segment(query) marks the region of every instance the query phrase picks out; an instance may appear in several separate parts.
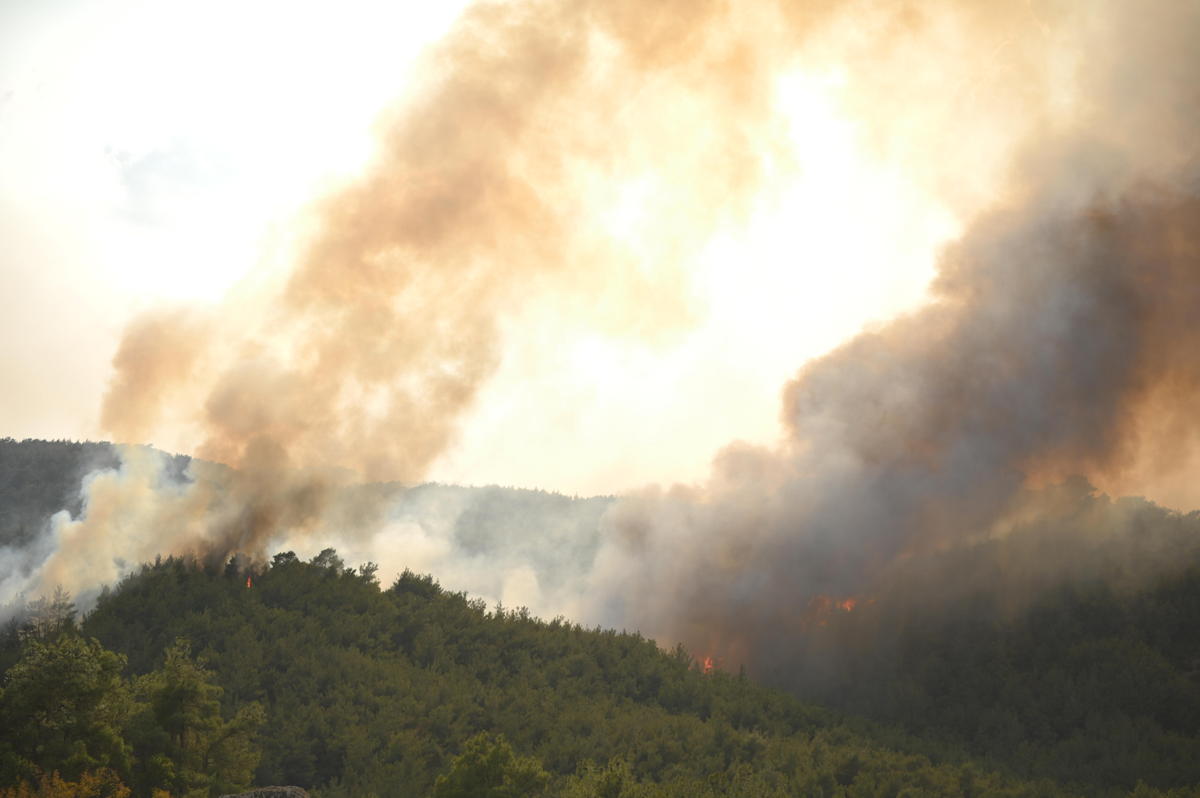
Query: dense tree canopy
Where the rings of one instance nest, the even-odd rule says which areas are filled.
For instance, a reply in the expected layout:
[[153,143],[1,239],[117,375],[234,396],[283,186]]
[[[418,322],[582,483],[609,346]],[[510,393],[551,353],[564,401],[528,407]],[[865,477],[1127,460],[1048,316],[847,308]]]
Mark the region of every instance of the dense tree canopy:
[[[433,578],[405,572],[386,590],[379,586],[374,567],[349,568],[329,550],[308,563],[285,551],[252,573],[252,588],[237,564],[219,569],[172,558],[147,567],[104,596],[77,633],[67,628],[49,643],[31,635],[8,638],[21,654],[5,677],[5,783],[36,785],[39,771],[77,780],[108,767],[138,794],[213,795],[252,783],[300,784],[324,796],[441,796],[477,792],[586,796],[997,795],[1019,796],[1156,794],[1151,787],[1084,779],[1068,768],[1057,781],[1020,782],[1003,757],[972,761],[950,734],[935,741],[837,716],[722,671],[705,673],[681,647],[667,653],[637,635],[585,629],[560,619],[542,622],[522,610],[487,609],[481,602],[442,590]],[[50,652],[75,652],[72,667],[84,675],[53,681],[80,695],[69,735],[35,720],[37,699],[35,664],[54,660]],[[1105,654],[1115,643],[1075,652],[1095,664],[1085,681],[1098,684],[1127,666],[1153,677],[1154,659]],[[1111,733],[1096,727],[1078,745],[1104,747]],[[1167,787],[1150,758],[1140,778]],[[945,690],[958,691],[954,669],[938,670]]]
[[506,740],[482,732],[466,741],[461,752],[451,763],[448,770],[436,779],[431,798],[535,798],[544,792],[549,776],[535,758],[516,756]]
[[103,648],[95,639],[86,640],[73,634],[64,634],[51,642],[33,638],[27,641],[20,660],[8,670],[0,703],[4,769],[22,777],[57,769],[71,778],[100,767],[128,771],[131,752],[121,733],[130,712],[129,692],[122,676],[126,658]]
[[[255,783],[295,783],[327,796],[425,795],[473,781],[481,763],[502,761],[522,772],[545,773],[546,795],[588,796],[739,795],[1115,795],[1196,794],[1200,770],[1200,575],[1190,554],[1200,536],[1200,514],[1177,515],[1146,502],[1076,497],[1052,526],[917,561],[941,578],[916,570],[909,582],[850,613],[834,613],[795,645],[814,655],[774,678],[791,696],[718,670],[708,674],[681,648],[665,652],[640,636],[583,628],[559,618],[545,621],[443,590],[432,577],[405,572],[384,590],[374,563],[351,568],[330,548],[308,563],[287,551],[256,567],[238,559],[220,567],[177,559],[159,560],[106,593],[80,623],[71,598],[61,592],[12,607],[0,632],[0,788],[26,795],[121,795],[216,795]],[[574,500],[540,491],[480,489],[452,529],[453,544],[472,556],[493,557],[513,548],[533,562],[563,548],[584,561],[596,544],[594,523],[608,500]],[[80,512],[79,478],[90,469],[120,463],[110,445],[0,439],[0,545],[21,546],[42,532],[51,511]],[[376,485],[354,489],[403,494],[410,507],[457,501],[473,489]],[[168,458],[169,477],[187,480],[187,458]],[[529,518],[558,519],[545,530],[522,531]],[[1134,531],[1115,535],[1113,518]]]

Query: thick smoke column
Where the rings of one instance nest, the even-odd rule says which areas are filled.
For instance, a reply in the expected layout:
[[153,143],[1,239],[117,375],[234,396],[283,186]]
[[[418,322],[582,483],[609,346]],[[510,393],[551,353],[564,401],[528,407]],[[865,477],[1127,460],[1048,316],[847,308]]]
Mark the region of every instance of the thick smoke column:
[[1079,127],[1047,132],[1029,142],[1005,200],[979,218],[943,257],[928,307],[861,334],[832,353],[805,366],[783,392],[783,413],[789,439],[776,450],[733,445],[718,457],[707,485],[648,492],[614,509],[609,520],[614,544],[597,565],[598,613],[612,623],[633,622],[663,639],[682,638],[693,649],[780,676],[799,665],[802,640],[821,597],[876,596],[912,559],[986,539],[1022,510],[1031,489],[1077,475],[1118,487],[1132,463],[1160,456],[1171,447],[1155,430],[1195,434],[1195,398],[1200,392],[1200,197],[1197,193],[1197,92],[1189,36],[1200,28],[1200,6],[1166,3],[1127,19],[1121,12],[1104,16],[1091,64],[1078,76],[1091,113]]
[[[194,454],[238,468],[241,477],[226,499],[241,511],[208,519],[204,541],[218,558],[234,551],[258,551],[273,534],[304,531],[319,523],[332,488],[354,476],[415,482],[454,438],[457,424],[503,356],[503,320],[538,298],[576,304],[600,326],[640,337],[686,323],[692,312],[682,281],[682,257],[759,186],[764,143],[747,132],[767,125],[765,82],[781,52],[779,37],[767,35],[775,13],[739,20],[721,3],[662,5],[649,14],[636,3],[483,3],[473,8],[429,61],[432,83],[423,96],[389,123],[376,162],[360,180],[320,204],[312,242],[280,291],[250,311],[232,305],[209,313],[155,312],[132,322],[115,359],[116,374],[103,408],[103,425],[119,441],[142,442],[174,424],[192,427],[200,442]],[[638,253],[608,239],[591,218],[610,175],[633,175],[664,187],[664,200],[648,203],[645,228],[652,231]],[[679,124],[703,135],[680,139]],[[758,52],[749,51],[750,35],[760,36]]]
[[[687,262],[722,225],[740,218],[759,191],[776,189],[797,168],[773,104],[776,80],[797,64],[799,48],[837,5],[766,3],[736,7],[720,2],[657,3],[536,1],[476,4],[427,60],[428,86],[416,100],[389,118],[375,161],[360,179],[318,204],[309,242],[279,289],[260,301],[192,311],[158,310],[136,319],[126,329],[102,412],[103,428],[117,442],[146,442],[187,429],[197,456],[235,467],[242,476],[226,501],[240,508],[204,522],[203,544],[218,558],[236,551],[259,551],[272,536],[318,530],[331,490],[355,477],[416,482],[455,438],[459,422],[503,357],[505,325],[538,302],[564,307],[606,334],[649,339],[689,326],[697,315]],[[611,233],[603,218],[622,207],[629,183],[639,188],[634,240]],[[869,37],[885,44],[893,25],[912,26],[905,14],[850,4],[845,19],[865,14],[882,28]],[[984,13],[997,36],[1029,20]],[[847,58],[869,62],[859,42]],[[867,93],[896,96],[889,87],[875,86]]]

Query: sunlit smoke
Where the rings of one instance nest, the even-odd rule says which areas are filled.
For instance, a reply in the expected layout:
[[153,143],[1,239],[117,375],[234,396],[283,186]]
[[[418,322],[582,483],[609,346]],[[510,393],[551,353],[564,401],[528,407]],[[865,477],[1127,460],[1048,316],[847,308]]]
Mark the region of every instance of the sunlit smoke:
[[[469,11],[429,60],[430,87],[389,124],[378,159],[362,179],[320,203],[312,242],[283,287],[247,313],[155,313],[132,322],[115,361],[116,373],[102,413],[107,430],[119,441],[148,441],[165,424],[192,426],[198,436],[197,455],[238,468],[246,506],[231,519],[205,519],[213,549],[257,551],[273,535],[318,523],[330,490],[348,475],[416,482],[455,438],[460,419],[503,357],[502,319],[538,299],[572,303],[614,334],[652,337],[686,324],[694,313],[684,270],[686,258],[722,220],[736,216],[763,181],[764,163],[773,150],[767,88],[782,51],[771,31],[775,13],[739,18],[716,6],[678,18],[664,18],[660,35],[623,4],[480,4]],[[591,217],[633,180],[647,189],[638,209],[635,244],[611,235]],[[701,134],[680,138],[681,125]]]
[[[788,667],[793,640],[832,613],[859,613],[904,562],[996,534],[1029,506],[1030,491],[1081,474],[1108,490],[1154,491],[1157,461],[1186,462],[1178,443],[1197,434],[1187,402],[1196,390],[1200,207],[1196,198],[1197,91],[1190,64],[1200,11],[1186,4],[930,3],[596,3],[479,3],[428,58],[424,91],[388,118],[377,158],[360,179],[316,204],[311,241],[280,287],[254,304],[145,314],[127,327],[102,417],[117,440],[145,443],[164,431],[188,431],[207,472],[166,485],[150,455],[129,449],[122,468],[90,477],[84,517],[58,518],[40,580],[85,589],[159,553],[266,556],[276,546],[318,546],[333,533],[350,548],[441,572],[496,599],[679,640],[730,668],[746,662]],[[736,264],[717,276],[700,268],[774,208],[802,231],[822,197],[861,211],[824,238],[830,248],[878,233],[870,198],[844,194],[893,185],[899,198],[934,196],[962,233],[941,255],[927,302],[803,365],[782,392],[782,439],[773,445],[733,443],[718,453],[708,479],[632,492],[609,510],[589,546],[562,560],[508,559],[498,573],[386,498],[351,489],[361,479],[417,483],[453,447],[504,361],[520,319],[568,316],[590,335],[652,348],[702,324],[712,309],[703,286],[740,291]],[[825,170],[795,129],[820,117],[805,114],[805,81],[821,81],[839,116],[829,135],[850,138],[889,178],[851,183],[860,161]],[[749,291],[742,310],[766,347],[787,351],[787,336],[757,314],[766,300]],[[671,401],[684,412],[711,399],[684,391]],[[772,298],[771,316],[791,314],[787,294]],[[822,179],[795,192],[806,173]]]

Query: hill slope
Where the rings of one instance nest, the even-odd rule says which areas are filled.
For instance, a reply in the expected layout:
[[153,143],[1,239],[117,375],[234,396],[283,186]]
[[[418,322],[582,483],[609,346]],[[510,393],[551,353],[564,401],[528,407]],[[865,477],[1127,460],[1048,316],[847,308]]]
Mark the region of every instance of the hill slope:
[[[371,568],[347,570],[331,551],[306,564],[287,554],[248,573],[240,561],[223,568],[170,559],[144,569],[101,598],[82,630],[128,658],[127,676],[154,672],[179,636],[213,667],[227,715],[258,702],[268,710],[257,779],[321,787],[328,794],[422,795],[474,732],[496,730],[550,770],[560,791],[584,761],[629,768],[628,779],[673,785],[685,795],[710,785],[755,784],[749,794],[803,794],[831,773],[835,785],[874,784],[853,794],[888,794],[887,785],[917,784],[896,771],[922,773],[946,789],[989,768],[1023,779],[1048,779],[1089,795],[1122,795],[1143,782],[1161,790],[1200,784],[1200,513],[1178,514],[1136,498],[1114,501],[1078,484],[1031,497],[1044,505],[1006,535],[903,560],[875,594],[859,596],[853,612],[813,604],[797,612],[805,631],[786,640],[795,655],[782,670],[754,662],[755,673],[812,705],[722,673],[703,674],[684,651],[666,656],[647,640],[496,609],[408,573],[381,591]],[[388,495],[396,520],[438,527],[454,557],[480,568],[528,561],[547,590],[566,589],[592,559],[599,541],[598,521],[611,499],[575,499],[539,491],[376,484],[346,489]],[[5,568],[23,568],[20,553],[53,507],[79,513],[78,481],[89,469],[115,467],[121,458],[110,445],[4,440],[0,450],[0,516],[11,521]],[[17,623],[0,649],[0,671],[10,668],[26,646]],[[891,732],[813,709],[814,703],[887,725]],[[55,607],[43,604],[27,638],[43,635]],[[188,479],[187,457],[167,458],[171,478]],[[1027,787],[989,777],[989,790]],[[860,763],[837,775],[833,761]]]
[[[106,595],[83,623],[82,633],[127,657],[129,672],[141,675],[159,667],[176,637],[185,637],[219,682],[224,718],[256,703],[265,708],[256,783],[297,783],[329,796],[425,796],[471,738],[482,730],[503,735],[521,755],[535,758],[549,775],[548,795],[1039,795],[1070,794],[989,773],[947,750],[938,751],[909,738],[859,730],[827,713],[728,673],[704,673],[684,650],[666,654],[640,636],[580,628],[561,620],[541,622],[518,610],[489,612],[477,601],[441,590],[432,579],[404,573],[389,590],[380,590],[370,568],[346,569],[331,550],[309,564],[281,553],[267,569],[244,573],[232,565],[221,571],[174,559],[148,566]],[[149,777],[134,748],[133,782],[147,786]]]

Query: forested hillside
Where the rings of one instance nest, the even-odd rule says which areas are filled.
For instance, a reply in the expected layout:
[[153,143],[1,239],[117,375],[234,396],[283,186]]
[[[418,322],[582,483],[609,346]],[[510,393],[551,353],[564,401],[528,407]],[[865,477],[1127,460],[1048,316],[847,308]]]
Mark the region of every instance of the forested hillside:
[[[516,794],[579,795],[1112,795],[1200,795],[1200,514],[1178,514],[1143,500],[1110,500],[1082,484],[1030,497],[1038,511],[1005,535],[901,560],[872,594],[819,598],[797,610],[785,669],[749,662],[749,676],[703,665],[706,652],[664,651],[638,636],[537,619],[521,608],[494,607],[409,572],[381,587],[375,565],[347,568],[332,549],[307,562],[286,551],[268,563],[159,560],[105,591],[80,621],[66,594],[5,608],[0,653],[0,787],[52,782],[54,772],[80,794],[118,795],[123,783],[137,795],[210,795],[250,784],[297,783],[327,796],[448,795],[471,780],[470,763],[492,763],[524,785]],[[548,590],[569,582],[595,555],[600,517],[611,501],[512,489],[376,484],[346,488],[389,496],[394,518],[438,528],[453,552],[477,562],[530,562]],[[77,481],[91,469],[119,467],[119,451],[107,445],[0,441],[4,518],[13,520],[10,552],[35,535],[52,507],[82,513]],[[189,480],[188,458],[167,458],[166,479]],[[755,686],[760,677],[787,692]]]
[[1126,594],[1105,583],[1062,586],[1010,619],[984,596],[922,619],[897,620],[896,614],[870,606],[856,613],[837,613],[814,636],[814,650],[833,637],[853,638],[863,627],[890,622],[893,633],[866,652],[847,644],[836,659],[839,667],[792,679],[798,693],[813,701],[901,726],[913,734],[935,737],[966,745],[973,754],[1028,777],[1045,777],[1084,784],[1091,791],[1114,785],[1129,788],[1141,780],[1163,787],[1200,784],[1200,569],[1193,568],[1140,593]]
[[821,795],[908,796],[1085,794],[1048,784],[1021,783],[958,756],[953,746],[933,747],[914,738],[856,725],[732,674],[706,671],[683,649],[668,654],[637,635],[584,629],[562,620],[540,621],[519,609],[496,609],[440,588],[432,578],[405,573],[383,590],[371,565],[349,570],[331,550],[308,563],[280,553],[268,567],[215,569],[172,558],[147,567],[104,596],[76,633],[65,609],[46,602],[32,608],[40,623],[9,626],[4,647],[16,663],[7,669],[3,698],[3,780],[9,785],[53,770],[64,779],[119,779],[140,796],[164,789],[172,795],[211,795],[250,783],[295,783],[327,796],[524,795],[472,791],[488,773],[524,784],[528,794],[587,796]]
[[1141,779],[1162,787],[1200,784],[1200,513],[1180,514],[1141,499],[1112,500],[1080,485],[1055,495],[1056,512],[1040,507],[1035,518],[1004,536],[899,561],[876,590],[823,610],[796,643],[792,669],[767,676],[807,700],[903,727],[911,733],[965,744],[975,755],[1024,775],[1086,784],[1089,790],[1110,786],[1133,787]]

